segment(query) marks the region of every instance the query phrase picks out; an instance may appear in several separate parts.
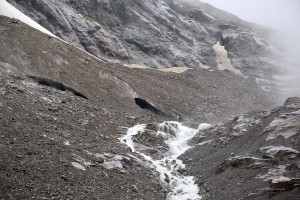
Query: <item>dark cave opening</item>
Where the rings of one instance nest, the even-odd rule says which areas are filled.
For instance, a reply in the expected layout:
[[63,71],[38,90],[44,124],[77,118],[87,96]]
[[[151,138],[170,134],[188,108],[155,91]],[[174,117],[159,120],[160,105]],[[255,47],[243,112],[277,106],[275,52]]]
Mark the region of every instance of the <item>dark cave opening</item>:
[[135,98],[135,100],[134,98],[135,102],[140,108],[149,110],[150,111],[157,115],[164,116],[168,116],[168,115],[152,105],[145,100],[140,98]]
[[50,79],[37,77],[33,76],[28,76],[39,84],[54,88],[58,90],[65,91],[69,91],[73,93],[75,95],[83,98],[88,99],[86,96],[72,88],[56,81],[54,81]]

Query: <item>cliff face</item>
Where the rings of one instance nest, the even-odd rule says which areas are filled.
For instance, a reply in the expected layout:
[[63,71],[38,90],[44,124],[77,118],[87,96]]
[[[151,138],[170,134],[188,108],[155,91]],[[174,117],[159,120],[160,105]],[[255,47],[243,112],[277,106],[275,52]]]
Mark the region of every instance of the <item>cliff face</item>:
[[105,61],[139,65],[157,68],[174,67],[206,68],[210,67],[214,69],[219,64],[215,61],[217,56],[211,47],[218,41],[225,47],[234,67],[240,69],[245,76],[252,75],[256,77],[270,78],[277,71],[280,65],[270,61],[278,59],[279,54],[266,39],[270,30],[243,21],[231,14],[221,11],[203,3],[195,1],[163,0],[156,1],[150,0],[139,1],[133,0],[126,1],[122,0],[114,1],[97,1],[93,0],[83,1],[65,0],[61,1],[53,0],[31,0],[27,1],[17,0],[9,0],[11,3],[45,27],[64,40],[84,49]]

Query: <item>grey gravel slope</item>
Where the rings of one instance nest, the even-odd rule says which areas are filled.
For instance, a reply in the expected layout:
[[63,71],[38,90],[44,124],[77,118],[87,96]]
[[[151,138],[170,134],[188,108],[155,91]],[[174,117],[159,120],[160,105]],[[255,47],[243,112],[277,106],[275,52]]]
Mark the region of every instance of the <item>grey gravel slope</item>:
[[[0,89],[1,151],[1,198],[24,199],[33,197],[42,198],[66,198],[143,199],[165,199],[166,192],[159,184],[154,174],[129,155],[131,151],[119,142],[118,137],[126,131],[126,127],[130,127],[137,123],[147,123],[165,120],[182,120],[190,122],[217,122],[226,118],[230,115],[236,115],[257,108],[273,107],[273,105],[263,91],[238,75],[228,72],[216,71],[212,72],[204,69],[189,70],[181,74],[162,72],[150,69],[131,69],[120,65],[104,63],[80,50],[42,33],[18,21],[4,17],[0,17],[1,34],[0,38],[1,84]],[[137,97],[145,100],[169,116],[163,116],[157,115],[146,109],[142,109],[134,102]],[[111,163],[121,163],[123,168],[116,167],[110,168]],[[87,97],[82,98],[77,92]]]

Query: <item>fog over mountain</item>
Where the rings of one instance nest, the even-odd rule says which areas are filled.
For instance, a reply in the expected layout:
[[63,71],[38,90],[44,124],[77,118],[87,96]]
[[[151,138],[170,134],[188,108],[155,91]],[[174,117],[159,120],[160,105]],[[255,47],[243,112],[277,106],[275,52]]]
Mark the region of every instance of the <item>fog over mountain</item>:
[[[280,79],[289,80],[286,87],[293,85],[297,87],[300,85],[300,64],[299,60],[300,50],[300,42],[298,38],[300,34],[300,1],[296,0],[242,0],[244,1],[236,0],[202,0],[202,2],[206,2],[218,8],[232,13],[245,20],[257,23],[278,30],[272,34],[273,42],[280,46],[279,47],[284,55],[282,68],[284,69],[287,76],[282,78],[276,77]],[[295,91],[293,90],[288,92],[290,96],[296,93],[299,94],[299,90]]]
[[[286,40],[284,36],[281,37],[282,42],[286,42],[292,46],[299,46],[298,39],[294,39],[300,34],[300,1],[296,0],[245,0],[241,1],[237,0],[202,0],[202,2],[206,2],[218,8],[229,12],[234,14],[243,19],[249,21],[273,28],[274,29],[284,32],[285,34],[289,34],[295,37],[290,40]],[[289,50],[293,50],[292,48]]]
[[241,18],[245,20],[261,24],[262,25],[295,33],[299,33],[300,29],[300,22],[299,24],[300,14],[299,12],[300,8],[300,1],[296,0],[242,0],[244,1],[236,0],[201,0],[202,2],[206,2],[218,8],[229,12],[236,15]]

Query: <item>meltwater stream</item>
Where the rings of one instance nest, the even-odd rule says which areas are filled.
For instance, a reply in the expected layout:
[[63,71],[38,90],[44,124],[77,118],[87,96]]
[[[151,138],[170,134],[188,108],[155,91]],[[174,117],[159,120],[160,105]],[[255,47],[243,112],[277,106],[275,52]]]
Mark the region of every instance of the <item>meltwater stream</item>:
[[185,169],[185,164],[177,158],[192,147],[188,145],[188,141],[197,134],[199,130],[203,130],[210,127],[211,125],[205,123],[199,125],[198,129],[193,129],[185,126],[178,122],[165,122],[156,124],[155,130],[152,131],[157,138],[163,138],[165,146],[167,150],[163,151],[160,156],[154,156],[146,151],[145,152],[146,147],[138,143],[136,139],[139,135],[147,134],[146,130],[147,126],[146,124],[137,125],[131,128],[129,128],[126,135],[120,138],[121,142],[125,143],[132,151],[137,153],[142,156],[145,160],[149,162],[150,166],[158,172],[160,176],[160,180],[164,185],[168,185],[170,191],[167,196],[167,200],[198,200],[202,198],[198,194],[199,189],[197,185],[196,185],[192,176],[183,176],[179,171]]

